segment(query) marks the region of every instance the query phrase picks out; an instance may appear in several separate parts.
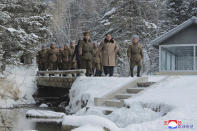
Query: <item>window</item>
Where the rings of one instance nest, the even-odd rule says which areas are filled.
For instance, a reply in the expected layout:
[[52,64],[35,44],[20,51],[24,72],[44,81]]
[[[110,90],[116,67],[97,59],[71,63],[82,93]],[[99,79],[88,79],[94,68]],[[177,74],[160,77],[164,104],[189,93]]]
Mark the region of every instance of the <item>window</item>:
[[[194,46],[165,46],[161,47],[160,66],[161,71],[165,71],[184,70],[194,70]],[[196,55],[197,57],[197,52]],[[196,61],[197,63],[197,58]]]

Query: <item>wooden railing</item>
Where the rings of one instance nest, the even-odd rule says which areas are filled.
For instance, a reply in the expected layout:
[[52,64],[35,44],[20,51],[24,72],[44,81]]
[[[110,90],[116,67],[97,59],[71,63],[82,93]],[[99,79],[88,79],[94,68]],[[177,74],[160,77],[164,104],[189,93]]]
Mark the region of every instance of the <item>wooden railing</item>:
[[79,69],[77,70],[57,70],[43,71],[39,71],[37,72],[37,76],[51,76],[49,75],[53,76],[51,75],[57,76],[55,75],[61,76],[59,75],[65,76],[69,77],[67,76],[71,74],[72,78],[74,76],[84,76],[86,72],[86,70],[84,69]]
[[38,71],[37,74],[37,84],[38,88],[50,87],[57,88],[57,87],[60,88],[71,88],[71,87],[73,83],[79,75],[80,76],[85,76],[86,70],[84,69],[80,69],[78,70],[73,70],[57,71]]

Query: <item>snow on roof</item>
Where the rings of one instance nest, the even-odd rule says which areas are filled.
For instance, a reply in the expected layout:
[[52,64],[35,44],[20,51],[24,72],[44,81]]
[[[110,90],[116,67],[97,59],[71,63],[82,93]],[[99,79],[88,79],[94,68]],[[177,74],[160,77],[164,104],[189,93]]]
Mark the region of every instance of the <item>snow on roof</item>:
[[186,28],[193,24],[197,24],[197,17],[193,16],[192,18],[184,22],[171,30],[162,35],[158,37],[152,41],[151,41],[150,45],[151,44],[156,47],[160,45],[160,43],[176,34]]

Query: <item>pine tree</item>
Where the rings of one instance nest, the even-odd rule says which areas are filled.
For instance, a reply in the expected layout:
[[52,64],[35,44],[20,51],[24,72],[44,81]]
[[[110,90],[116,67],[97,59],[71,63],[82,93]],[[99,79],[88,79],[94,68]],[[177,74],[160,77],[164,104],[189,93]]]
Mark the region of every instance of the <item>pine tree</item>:
[[4,56],[6,57],[8,63],[16,64],[20,62],[20,58],[24,53],[33,54],[36,52],[36,47],[42,43],[47,41],[50,37],[51,35],[50,31],[48,28],[49,24],[50,26],[51,16],[47,14],[46,14],[45,10],[47,9],[47,5],[43,3],[38,3],[33,0],[1,0],[0,3],[0,43],[4,52]]
[[170,27],[168,28],[172,28],[176,26],[189,19],[193,16],[197,16],[197,1],[195,0],[167,0],[167,10],[166,15],[168,20],[169,19],[171,20],[165,23]]

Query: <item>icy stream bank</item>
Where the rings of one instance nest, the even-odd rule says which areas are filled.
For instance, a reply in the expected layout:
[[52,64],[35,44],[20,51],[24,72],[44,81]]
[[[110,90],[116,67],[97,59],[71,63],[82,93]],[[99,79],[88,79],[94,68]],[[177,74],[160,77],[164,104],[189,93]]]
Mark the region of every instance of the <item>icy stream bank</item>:
[[35,102],[32,96],[33,94],[36,90],[35,76],[36,72],[36,67],[34,66],[19,66],[17,67],[13,66],[9,66],[5,74],[5,77],[0,79],[0,89],[1,87],[0,94],[0,108],[9,108],[13,107],[18,104],[30,104],[35,103]]

